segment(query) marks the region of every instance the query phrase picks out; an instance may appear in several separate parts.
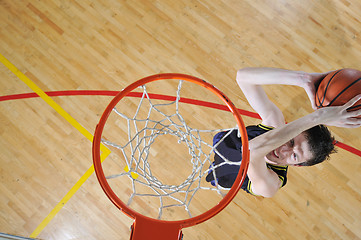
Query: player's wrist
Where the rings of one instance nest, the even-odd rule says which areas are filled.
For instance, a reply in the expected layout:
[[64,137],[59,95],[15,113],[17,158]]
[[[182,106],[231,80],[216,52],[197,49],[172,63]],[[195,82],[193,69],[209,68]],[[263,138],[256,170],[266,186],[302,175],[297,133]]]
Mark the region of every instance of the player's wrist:
[[299,72],[299,75],[297,79],[297,85],[306,89],[307,88],[311,88],[309,87],[314,86],[314,77],[311,73],[303,72]]

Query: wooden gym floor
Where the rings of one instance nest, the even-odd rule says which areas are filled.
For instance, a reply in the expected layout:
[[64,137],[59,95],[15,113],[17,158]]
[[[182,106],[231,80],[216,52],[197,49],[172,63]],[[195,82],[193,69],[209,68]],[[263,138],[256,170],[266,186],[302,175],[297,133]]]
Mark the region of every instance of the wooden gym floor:
[[[361,2],[357,0],[305,0],[301,1],[231,0],[208,1],[202,0],[179,1],[173,0],[129,1],[117,0],[95,1],[63,0],[0,0],[0,96],[49,91],[84,90],[107,90],[118,91],[137,79],[158,73],[169,72],[185,73],[205,79],[218,87],[241,109],[252,111],[235,82],[236,70],[245,67],[275,67],[314,72],[327,71],[346,67],[361,69]],[[49,97],[43,94],[41,98],[0,98],[0,159],[1,163],[0,232],[43,239],[129,239],[131,220],[113,206],[102,191],[92,170],[91,137],[101,114],[112,97],[108,96],[65,96]],[[330,161],[314,167],[289,169],[289,183],[272,199],[254,197],[241,192],[223,212],[206,222],[184,230],[185,239],[361,239],[361,129],[330,128],[337,140],[353,148],[347,150],[340,148]],[[298,87],[280,86],[266,86],[266,90],[270,97],[283,111],[287,121],[292,121],[312,111],[304,91]],[[257,119],[244,117],[246,124],[259,123]]]

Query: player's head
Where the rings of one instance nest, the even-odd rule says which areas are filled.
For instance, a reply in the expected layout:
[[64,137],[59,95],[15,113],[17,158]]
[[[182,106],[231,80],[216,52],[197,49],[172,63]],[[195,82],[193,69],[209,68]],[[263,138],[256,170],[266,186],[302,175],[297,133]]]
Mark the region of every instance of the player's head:
[[329,132],[328,128],[323,125],[319,125],[309,129],[304,132],[309,145],[309,148],[311,152],[313,157],[311,159],[299,164],[296,165],[299,166],[311,166],[322,162],[328,159],[330,154],[336,152],[334,145],[334,139],[331,135],[330,130]]
[[330,154],[334,152],[334,139],[331,135],[330,131],[323,125],[319,125],[312,128],[308,130],[303,132],[286,143],[275,149],[266,155],[266,158],[269,163],[277,165],[302,166],[311,166],[324,161],[328,158]]

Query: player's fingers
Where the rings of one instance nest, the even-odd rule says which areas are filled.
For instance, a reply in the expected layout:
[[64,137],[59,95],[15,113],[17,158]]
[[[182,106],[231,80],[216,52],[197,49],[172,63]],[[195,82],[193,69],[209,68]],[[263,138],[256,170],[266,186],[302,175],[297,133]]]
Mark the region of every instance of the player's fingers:
[[[357,110],[351,111],[349,113],[351,116],[352,117],[355,119],[356,119],[358,118],[355,118],[360,116],[361,117],[361,109]],[[361,118],[359,118],[360,122],[361,120]]]
[[361,125],[361,118],[353,117],[349,117],[351,118],[347,118],[347,120],[345,122],[349,124],[360,125]]
[[361,99],[361,94],[358,95],[354,97],[350,100],[344,105],[347,109],[348,108],[352,106],[358,101]]
[[356,123],[347,121],[347,122],[340,123],[333,125],[337,127],[348,128],[356,128],[361,127],[361,123]]

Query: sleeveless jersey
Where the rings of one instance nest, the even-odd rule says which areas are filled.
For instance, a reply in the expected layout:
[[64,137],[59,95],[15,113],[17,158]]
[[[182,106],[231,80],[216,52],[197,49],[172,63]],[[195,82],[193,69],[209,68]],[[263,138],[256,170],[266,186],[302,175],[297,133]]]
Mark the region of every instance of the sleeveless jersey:
[[[238,130],[233,129],[230,134],[223,139],[216,148],[218,152],[230,161],[234,162],[238,162],[242,160],[242,144],[241,139],[237,135]],[[226,189],[231,188],[236,179],[240,166],[236,165],[225,164],[221,166],[214,169],[218,184],[222,187]],[[250,140],[268,131],[272,130],[273,128],[260,124],[256,126],[250,126],[246,127],[249,141]],[[266,163],[267,167],[276,173],[282,182],[281,188],[287,183],[287,174],[288,166],[278,166]],[[247,175],[243,183],[241,188],[248,193],[255,195],[251,189],[251,184],[252,184]],[[227,132],[219,132],[214,136],[213,141],[213,146],[220,141]],[[214,173],[210,169],[205,181],[212,183],[210,184],[215,185]],[[224,161],[216,152],[214,158],[213,166],[216,166],[224,162]]]

